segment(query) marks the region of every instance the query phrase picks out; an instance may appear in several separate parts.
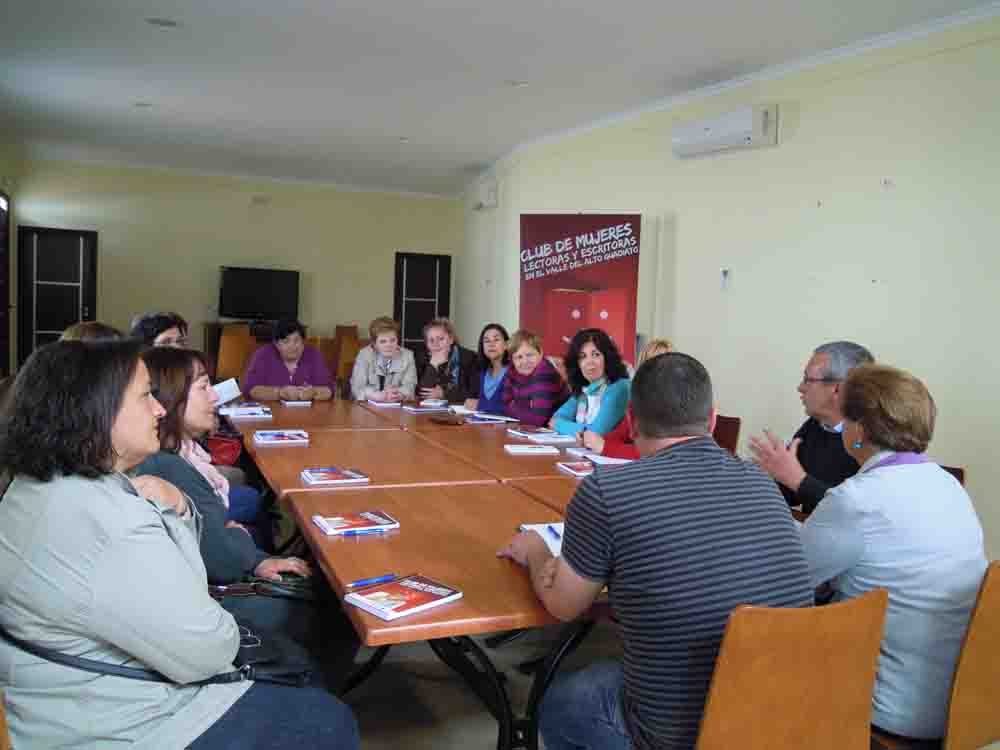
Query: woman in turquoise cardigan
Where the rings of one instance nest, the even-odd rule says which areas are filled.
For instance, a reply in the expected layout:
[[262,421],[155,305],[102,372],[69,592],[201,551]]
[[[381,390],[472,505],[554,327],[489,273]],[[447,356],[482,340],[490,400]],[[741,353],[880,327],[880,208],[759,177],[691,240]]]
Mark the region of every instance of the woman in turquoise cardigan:
[[627,369],[616,346],[605,331],[595,328],[579,330],[572,340],[565,358],[568,380],[573,395],[555,412],[548,425],[562,434],[574,435],[586,429],[603,435],[613,430],[625,416],[630,394],[630,382]]

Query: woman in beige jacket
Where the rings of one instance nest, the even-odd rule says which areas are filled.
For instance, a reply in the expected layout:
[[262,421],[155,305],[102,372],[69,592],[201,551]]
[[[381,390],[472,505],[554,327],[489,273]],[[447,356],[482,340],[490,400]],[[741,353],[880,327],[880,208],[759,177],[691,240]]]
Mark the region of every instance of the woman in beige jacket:
[[[16,639],[68,655],[157,671],[171,682],[149,682],[78,670],[28,653],[0,638],[0,677],[14,747],[130,747],[136,750],[217,747],[266,738],[268,747],[357,747],[357,729],[349,709],[324,691],[243,682],[198,686],[191,684],[231,670],[241,637],[234,618],[207,595],[205,570],[197,544],[201,517],[175,486],[150,476],[130,480],[124,473],[160,448],[156,425],[164,410],[152,396],[138,341],[99,343],[61,342],[39,349],[19,372],[0,441],[0,461],[15,476],[0,506],[0,624]],[[303,729],[304,711],[322,716]],[[276,712],[288,726],[269,721]],[[271,705],[269,713],[254,705],[263,702]],[[286,704],[298,707],[285,715]]]
[[389,317],[378,317],[369,326],[370,344],[359,351],[354,366],[351,379],[352,392],[355,399],[390,403],[414,399],[417,380],[414,356],[411,351],[400,346],[400,325]]

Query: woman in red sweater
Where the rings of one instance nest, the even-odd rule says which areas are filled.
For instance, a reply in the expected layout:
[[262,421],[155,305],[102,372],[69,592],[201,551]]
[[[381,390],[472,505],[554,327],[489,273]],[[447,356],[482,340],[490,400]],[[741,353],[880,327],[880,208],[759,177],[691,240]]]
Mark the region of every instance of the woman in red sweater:
[[[579,444],[599,454],[614,458],[620,458],[637,460],[639,455],[634,443],[632,431],[631,407],[629,406],[624,417],[612,431],[604,435],[585,430],[577,434],[577,440]],[[652,339],[643,349],[637,362],[636,369],[646,360],[673,350],[672,344],[668,339]]]

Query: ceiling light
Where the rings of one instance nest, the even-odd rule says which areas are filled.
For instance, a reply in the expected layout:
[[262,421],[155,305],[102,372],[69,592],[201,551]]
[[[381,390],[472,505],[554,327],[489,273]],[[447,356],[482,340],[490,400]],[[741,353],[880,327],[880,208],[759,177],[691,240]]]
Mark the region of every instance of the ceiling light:
[[509,79],[504,82],[506,86],[513,88],[523,88],[528,86],[530,84],[524,80],[513,79]]
[[150,108],[153,106],[151,102],[145,101],[137,101],[133,103],[134,108],[145,109]]
[[147,23],[153,26],[164,29],[171,29],[178,28],[181,24],[175,20],[163,17],[149,17],[145,19]]
[[410,138],[405,136],[402,136],[398,139],[400,143],[408,143],[410,142]]

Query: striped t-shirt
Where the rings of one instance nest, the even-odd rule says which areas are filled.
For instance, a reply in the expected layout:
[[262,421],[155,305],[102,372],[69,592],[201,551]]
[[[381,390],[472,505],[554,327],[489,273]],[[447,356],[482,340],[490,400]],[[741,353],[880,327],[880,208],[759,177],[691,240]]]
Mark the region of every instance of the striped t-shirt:
[[757,466],[734,457],[708,437],[678,443],[630,465],[599,470],[583,481],[568,507],[562,553],[567,563],[582,577],[607,583],[623,640],[623,698],[627,724],[635,749],[693,749],[718,650],[729,614],[739,604],[790,607],[811,606],[813,599],[807,563],[797,529],[776,484]]

